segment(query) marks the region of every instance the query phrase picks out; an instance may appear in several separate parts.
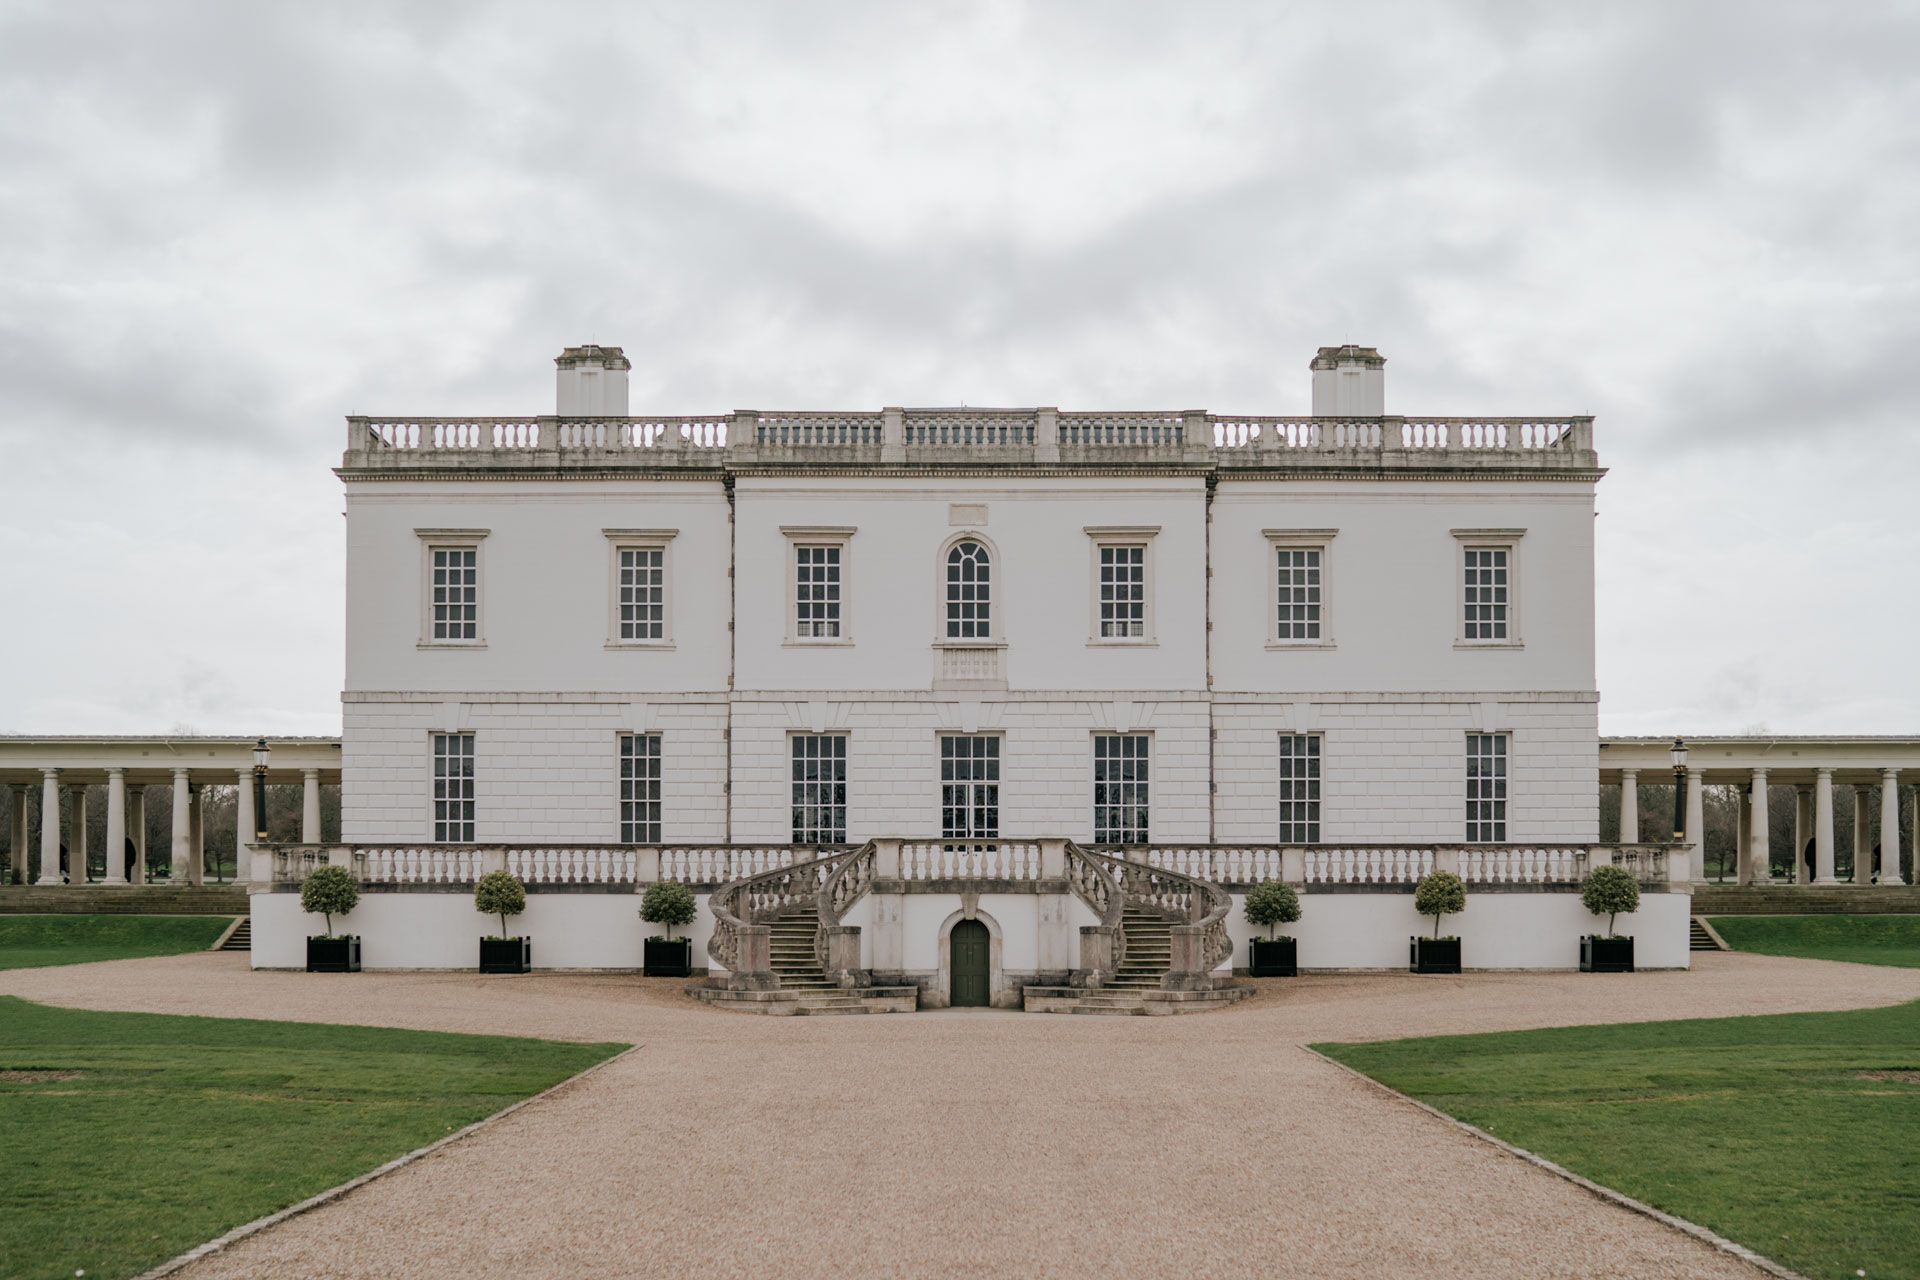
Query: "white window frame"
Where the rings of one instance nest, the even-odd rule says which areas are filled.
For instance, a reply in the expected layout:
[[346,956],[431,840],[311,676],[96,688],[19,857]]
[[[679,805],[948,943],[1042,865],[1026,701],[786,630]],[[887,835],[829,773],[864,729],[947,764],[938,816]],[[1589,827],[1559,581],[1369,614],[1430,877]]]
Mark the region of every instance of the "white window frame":
[[[1456,545],[1453,568],[1452,592],[1455,611],[1455,649],[1524,649],[1521,607],[1521,567],[1520,544],[1526,530],[1509,528],[1451,529]],[[1466,632],[1466,591],[1465,580],[1467,552],[1496,549],[1507,553],[1507,636],[1497,639],[1468,639]]]
[[[436,730],[428,732],[427,751],[429,759],[428,792],[428,842],[434,844],[471,844],[477,842],[477,736],[472,730]],[[464,758],[470,762],[470,772],[466,777],[468,794],[457,800],[473,806],[473,817],[450,819],[472,829],[464,831],[465,839],[447,838],[443,823],[450,820],[441,818],[439,811],[443,798],[438,794],[442,780],[439,765],[441,759]],[[442,739],[465,738],[472,746],[462,757],[447,756],[442,749]]]
[[[1155,744],[1153,733],[1137,731],[1124,732],[1101,730],[1093,733],[1089,742],[1089,782],[1091,843],[1122,847],[1133,847],[1152,843]],[[1145,802],[1137,806],[1145,809],[1146,827],[1139,842],[1101,839],[1099,789],[1103,784],[1099,775],[1099,743],[1103,740],[1113,741],[1121,739],[1136,739],[1144,743],[1144,755],[1138,758],[1144,763],[1144,776],[1131,782],[1107,781],[1108,786],[1135,786],[1145,791]],[[1108,809],[1122,809],[1135,806],[1108,804]]]
[[[821,647],[850,646],[854,643],[851,587],[852,583],[851,542],[858,529],[848,526],[782,526],[781,531],[788,543],[784,559],[785,593],[785,645],[791,647]],[[798,550],[802,547],[828,546],[837,548],[839,553],[839,636],[800,636],[798,629]]]
[[[1463,830],[1463,842],[1470,845],[1509,843],[1509,827],[1513,794],[1513,735],[1505,731],[1469,731],[1464,742],[1462,785],[1467,810]],[[1472,773],[1472,763],[1476,758],[1476,738],[1493,739],[1499,746],[1493,757],[1503,762],[1498,776],[1497,795],[1475,797],[1474,793],[1476,780]],[[1499,806],[1485,819],[1475,817],[1471,807],[1477,804],[1491,804]],[[1475,823],[1486,823],[1492,830],[1476,837]]]
[[[1266,648],[1276,650],[1332,649],[1336,647],[1333,630],[1332,558],[1331,547],[1338,529],[1264,529],[1263,534],[1270,546],[1266,561],[1267,599]],[[1320,560],[1320,635],[1315,638],[1295,639],[1279,635],[1279,617],[1278,554],[1282,551],[1317,550]]]
[[[792,731],[788,735],[785,767],[789,816],[789,828],[793,844],[810,846],[846,844],[851,793],[851,767],[852,757],[850,736],[843,732]],[[800,831],[791,826],[792,788],[796,785],[819,785],[818,780],[811,784],[804,784],[793,777],[794,743],[806,739],[838,740],[841,745],[837,758],[843,769],[841,804],[837,805],[814,803],[809,806],[816,814],[823,808],[840,810],[841,823],[840,832],[842,839],[838,841],[802,841]]]
[[[1156,566],[1155,545],[1161,526],[1084,526],[1089,542],[1089,647],[1157,647]],[[1101,635],[1101,548],[1123,546],[1143,546],[1144,603],[1142,635],[1137,637],[1111,637]]]
[[[1286,846],[1313,845],[1323,843],[1326,793],[1326,739],[1323,733],[1282,730],[1278,736],[1276,762],[1276,791],[1277,805],[1301,804],[1310,805],[1309,816],[1296,820],[1284,816],[1284,808],[1277,812],[1276,840]],[[1309,778],[1288,778],[1280,773],[1280,761],[1306,759],[1315,762]],[[1280,786],[1287,782],[1317,784],[1311,797],[1290,801],[1278,793]],[[1312,741],[1316,749],[1303,755],[1297,754],[1290,756],[1278,753],[1278,746],[1290,740]],[[1309,828],[1307,837],[1299,839],[1290,839],[1285,830],[1290,824]]]
[[[956,730],[941,730],[935,736],[934,753],[940,769],[938,811],[942,843],[955,848],[977,843],[991,843],[1000,840],[1004,810],[1001,787],[1005,779],[1006,746],[1004,734],[993,732],[963,732]],[[945,775],[948,758],[946,751],[948,741],[960,739],[993,742],[991,778],[972,778],[959,782],[951,782]],[[960,808],[971,818],[980,806],[974,802],[990,789],[994,816],[993,831],[989,833],[976,832],[962,835],[948,835],[947,814],[950,807],[947,802],[947,789],[954,785],[966,787],[967,797]],[[977,761],[988,757],[970,757]]]
[[[620,844],[645,845],[664,843],[665,826],[664,779],[665,744],[663,735],[658,732],[623,732],[616,735],[616,825]],[[623,793],[630,782],[651,782],[659,791],[658,801],[630,799]],[[626,764],[630,760],[652,760],[658,776],[650,778],[629,778]],[[661,814],[657,821],[640,818],[630,819],[628,805],[657,803]],[[651,740],[656,746],[647,756],[632,756],[627,749],[628,741]],[[653,841],[629,838],[635,828],[653,824],[658,828]]]
[[[485,543],[490,533],[489,529],[453,528],[415,528],[421,549],[420,598],[418,649],[486,649],[486,564]],[[435,550],[472,550],[475,560],[475,636],[470,639],[436,639],[434,635],[433,564]]]
[[[610,528],[601,530],[609,543],[608,614],[608,634],[605,647],[609,649],[638,649],[671,650],[675,648],[673,605],[674,583],[672,559],[672,544],[679,531],[675,529],[623,529]],[[661,556],[662,590],[662,636],[658,639],[628,639],[622,637],[621,600],[621,561],[623,551],[659,551]]]

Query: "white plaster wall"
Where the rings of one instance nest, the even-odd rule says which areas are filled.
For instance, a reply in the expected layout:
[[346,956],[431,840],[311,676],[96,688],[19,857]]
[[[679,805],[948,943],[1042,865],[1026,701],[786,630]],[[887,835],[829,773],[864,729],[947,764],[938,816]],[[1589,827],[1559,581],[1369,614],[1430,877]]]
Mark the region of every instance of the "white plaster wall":
[[[498,932],[499,921],[474,911],[471,895],[460,893],[363,893],[353,913],[334,919],[334,932],[361,935],[363,968],[475,969],[478,963],[478,938]],[[526,912],[511,921],[513,934],[532,938],[534,968],[637,969],[642,963],[642,940],[662,930],[639,919],[639,897],[634,894],[529,893]],[[297,893],[263,893],[252,895],[252,965],[257,968],[305,968],[305,938],[324,931],[322,918],[302,912]],[[702,895],[695,924],[674,934],[694,940],[694,967],[706,965],[705,943],[712,931],[712,919]]]
[[[964,527],[984,535],[994,550],[995,626],[1006,643],[1006,673],[1012,689],[1075,690],[1205,688],[1204,483],[1200,477],[1107,476],[1080,478],[740,477],[736,486],[738,557],[737,686],[749,690],[928,689],[935,669],[934,641],[943,638],[944,544]],[[1160,526],[1151,543],[1155,634],[1152,646],[1094,644],[1094,557],[1086,526]],[[857,528],[845,554],[845,621],[851,645],[788,644],[790,541],[782,526],[825,526]],[[985,526],[950,524],[951,503],[987,505]]]
[[[1605,932],[1606,922],[1583,909],[1577,893],[1474,893],[1469,890],[1466,912],[1442,918],[1441,934],[1460,936],[1464,969],[1577,969],[1580,936]],[[1407,969],[1410,935],[1432,935],[1433,919],[1414,914],[1412,894],[1301,894],[1302,920],[1276,931],[1298,938],[1298,962],[1303,969]],[[1615,931],[1635,937],[1636,968],[1688,968],[1691,895],[1680,893],[1643,893],[1639,912],[1619,918]],[[1244,921],[1242,896],[1237,894],[1228,925],[1235,942],[1234,964],[1246,966],[1249,938],[1267,936]]]
[[[714,480],[517,482],[465,480],[352,482],[347,485],[346,689],[407,691],[716,690],[727,686],[729,516],[722,486]],[[671,649],[610,648],[612,553],[606,528],[678,529],[667,550]],[[488,529],[480,554],[482,648],[422,647],[425,545],[418,528]]]
[[[999,926],[1002,942],[1001,967],[1007,971],[1031,971],[1039,968],[1039,896],[1031,894],[982,894],[978,900],[978,914],[991,917]],[[940,928],[947,918],[961,908],[958,895],[936,894],[905,895],[902,922],[904,945],[904,969],[910,972],[932,972],[940,967]],[[870,961],[871,947],[863,935],[863,944]]]
[[[1587,482],[1528,481],[1244,480],[1223,476],[1215,498],[1212,540],[1214,579],[1213,679],[1217,690],[1330,691],[1590,691],[1594,688],[1593,485]],[[1515,597],[1521,649],[1457,649],[1462,586],[1456,528],[1524,528],[1518,547]],[[1337,529],[1327,553],[1326,587],[1332,648],[1269,649],[1272,551],[1263,529]]]
[[1277,837],[1279,741],[1282,732],[1322,735],[1322,841],[1328,843],[1447,842],[1465,839],[1465,736],[1472,731],[1509,733],[1508,842],[1592,842],[1598,838],[1597,701],[1509,692],[1480,695],[1224,695],[1214,699],[1215,837],[1227,843],[1270,841]]

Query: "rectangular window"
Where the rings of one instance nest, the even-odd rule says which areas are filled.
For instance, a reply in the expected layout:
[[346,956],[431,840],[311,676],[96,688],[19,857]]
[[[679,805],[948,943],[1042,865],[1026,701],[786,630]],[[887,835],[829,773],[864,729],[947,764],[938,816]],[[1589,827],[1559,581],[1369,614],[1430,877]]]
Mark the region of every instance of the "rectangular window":
[[1464,551],[1464,638],[1468,641],[1503,641],[1509,639],[1509,549],[1499,547],[1466,547]]
[[620,740],[620,818],[621,842],[625,844],[656,844],[661,842],[661,739],[659,735],[621,735]]
[[843,735],[794,735],[791,740],[792,762],[792,841],[797,844],[838,844],[846,842],[847,740]]
[[434,800],[434,841],[446,843],[472,843],[475,839],[475,736],[469,733],[433,734]]
[[1468,734],[1467,739],[1466,800],[1466,841],[1473,843],[1504,843],[1506,839],[1506,815],[1508,792],[1508,738],[1506,734]]
[[1281,546],[1277,548],[1277,606],[1276,639],[1282,642],[1322,639],[1322,551],[1318,548],[1298,548]]
[[801,639],[820,638],[838,638],[841,634],[841,547],[837,545],[797,545],[796,550],[796,637]]
[[1099,633],[1102,639],[1128,638],[1145,638],[1146,631],[1146,546],[1137,545],[1103,545],[1099,547]]
[[1145,844],[1149,838],[1149,762],[1150,740],[1149,735],[1100,734],[1094,737],[1093,805],[1094,809],[1094,842],[1101,844]]
[[1316,735],[1283,734],[1280,738],[1279,774],[1279,820],[1278,839],[1281,843],[1299,845],[1320,843],[1321,837],[1321,738]]
[[944,840],[993,840],[999,837],[1000,738],[992,735],[941,736],[942,820]]
[[478,639],[478,549],[473,547],[433,547],[431,551],[431,638],[436,641],[469,641]]
[[658,547],[624,547],[619,549],[618,584],[618,637],[623,643],[665,640],[665,549]]

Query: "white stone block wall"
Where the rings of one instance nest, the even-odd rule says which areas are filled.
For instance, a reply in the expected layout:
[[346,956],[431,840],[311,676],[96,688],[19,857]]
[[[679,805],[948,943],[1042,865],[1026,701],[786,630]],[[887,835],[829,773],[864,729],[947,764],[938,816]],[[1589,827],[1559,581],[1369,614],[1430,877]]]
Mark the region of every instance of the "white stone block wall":
[[1516,693],[1333,695],[1282,699],[1267,695],[1215,695],[1215,839],[1225,843],[1272,841],[1277,835],[1278,739],[1283,732],[1322,736],[1322,843],[1446,842],[1463,840],[1466,735],[1501,731],[1509,735],[1508,842],[1579,843],[1598,839],[1597,704],[1591,695]]

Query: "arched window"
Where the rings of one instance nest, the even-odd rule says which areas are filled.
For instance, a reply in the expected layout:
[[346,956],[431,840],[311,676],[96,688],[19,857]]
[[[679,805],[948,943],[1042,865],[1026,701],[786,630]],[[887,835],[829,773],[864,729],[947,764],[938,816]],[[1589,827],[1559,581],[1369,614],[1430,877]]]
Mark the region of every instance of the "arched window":
[[984,639],[990,637],[990,562],[987,550],[980,542],[965,540],[953,545],[947,556],[946,635],[950,639]]

